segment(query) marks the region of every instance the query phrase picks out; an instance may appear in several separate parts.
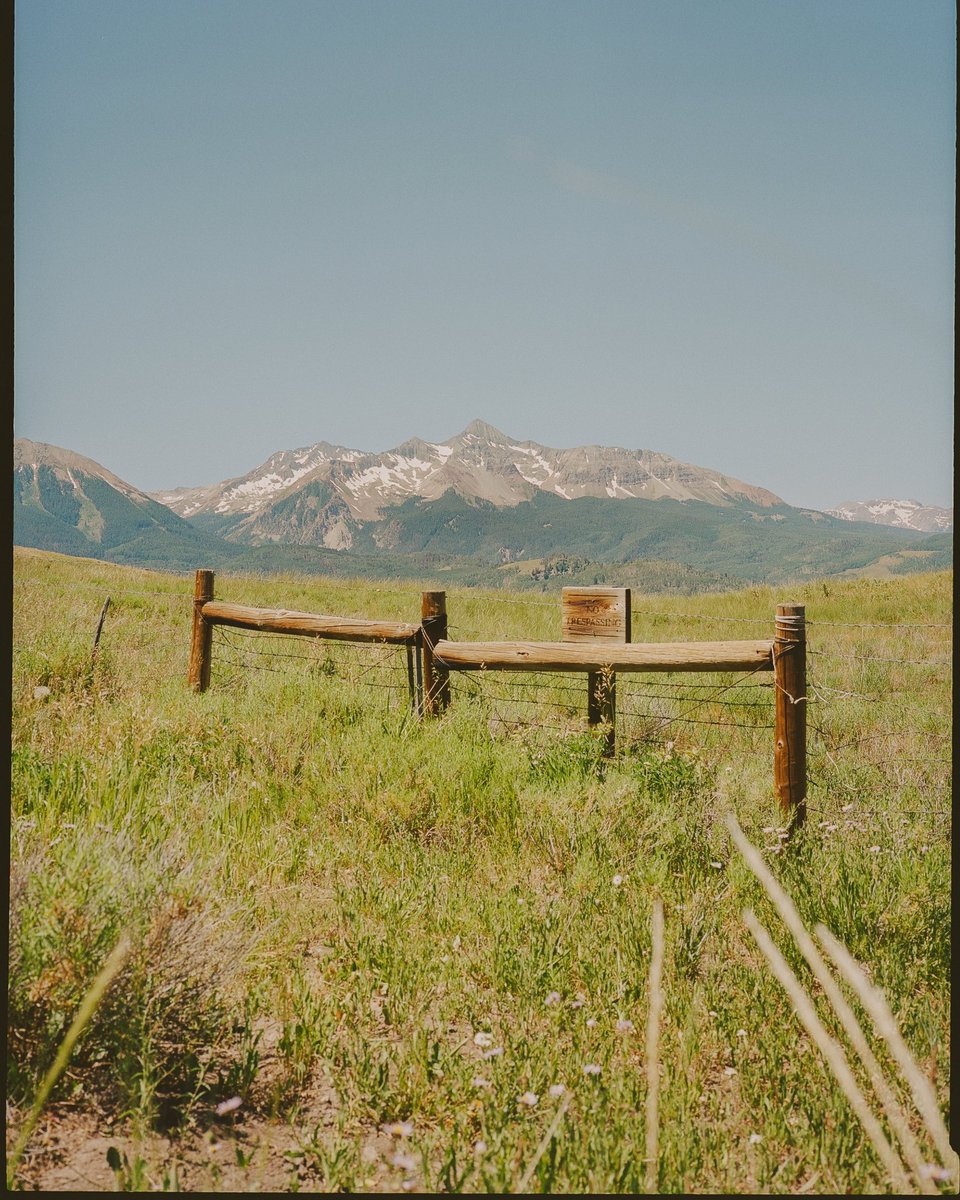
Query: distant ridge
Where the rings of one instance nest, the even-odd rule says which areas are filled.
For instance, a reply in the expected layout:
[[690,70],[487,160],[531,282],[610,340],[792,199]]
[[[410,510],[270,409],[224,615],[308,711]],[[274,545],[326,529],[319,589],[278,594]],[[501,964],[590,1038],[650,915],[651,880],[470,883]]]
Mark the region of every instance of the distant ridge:
[[920,532],[935,533],[953,530],[953,510],[936,506],[924,505],[915,500],[901,500],[881,499],[868,501],[846,501],[832,509],[826,510],[829,515],[845,520],[869,522],[899,528],[912,529]]
[[352,524],[388,519],[390,509],[411,499],[438,500],[449,491],[469,501],[487,502],[498,508],[514,506],[544,492],[568,500],[585,498],[699,501],[722,507],[745,503],[766,508],[785,504],[774,493],[710,469],[694,466],[657,452],[590,445],[560,451],[531,441],[516,441],[486,422],[475,420],[457,436],[436,444],[415,437],[380,455],[321,442],[295,450],[279,451],[250,473],[209,486],[152,492],[152,497],[185,518],[218,518],[232,541],[285,541],[344,549],[353,546]]

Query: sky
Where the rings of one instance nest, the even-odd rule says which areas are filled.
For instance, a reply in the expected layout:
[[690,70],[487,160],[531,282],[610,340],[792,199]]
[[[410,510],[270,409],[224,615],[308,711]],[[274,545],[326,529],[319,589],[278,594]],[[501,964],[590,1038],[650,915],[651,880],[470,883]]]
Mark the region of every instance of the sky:
[[896,497],[952,505],[953,435],[956,21],[953,3],[925,0],[30,0],[15,8],[15,434],[82,452],[143,490],[212,483],[251,470],[275,451],[325,441],[380,452],[413,436],[444,441],[480,417],[512,436],[558,447],[594,444],[653,449],[770,489],[792,504],[824,509],[845,500]]

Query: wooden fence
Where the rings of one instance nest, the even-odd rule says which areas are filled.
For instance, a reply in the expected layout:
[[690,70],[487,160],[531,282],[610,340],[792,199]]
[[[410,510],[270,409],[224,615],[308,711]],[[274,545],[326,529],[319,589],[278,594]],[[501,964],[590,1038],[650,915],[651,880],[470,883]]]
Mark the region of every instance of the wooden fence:
[[629,641],[629,589],[565,589],[565,604],[584,599],[583,593],[620,593],[627,620],[619,628],[624,641],[614,641],[602,627],[598,640],[591,640],[589,630],[570,642],[449,641],[445,591],[422,592],[419,624],[247,607],[214,600],[214,572],[197,570],[188,683],[194,691],[203,692],[210,686],[214,626],[224,626],[267,633],[404,647],[407,652],[407,673],[411,705],[420,716],[439,716],[451,702],[450,673],[456,671],[573,672],[587,675],[587,723],[607,728],[607,753],[615,749],[615,681],[617,673],[702,673],[771,671],[774,683],[774,785],[782,809],[795,827],[804,820],[806,803],[806,646],[804,606],[781,603],[775,613],[773,638],[760,640],[635,643]]

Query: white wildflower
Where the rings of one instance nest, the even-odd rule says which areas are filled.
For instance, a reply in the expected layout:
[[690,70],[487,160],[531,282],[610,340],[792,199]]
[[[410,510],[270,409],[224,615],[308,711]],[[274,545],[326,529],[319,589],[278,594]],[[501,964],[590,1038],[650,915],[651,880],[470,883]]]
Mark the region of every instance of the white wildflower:
[[550,991],[546,996],[544,1001],[545,1005],[550,1006],[557,1004],[561,999],[560,993],[556,991]]
[[750,1134],[748,1140],[751,1145],[759,1144],[763,1139],[762,1135],[755,1132]]
[[711,861],[710,864],[711,867],[718,870],[722,869],[722,863],[718,861]]
[[491,1046],[493,1043],[493,1038],[491,1033],[483,1031],[479,1031],[475,1033],[473,1040],[476,1046],[482,1048]]
[[612,879],[612,886],[616,888],[621,886],[624,881],[624,877],[619,874],[615,874]]
[[737,1038],[746,1038],[748,1035],[745,1029],[741,1028],[737,1030],[736,1035]]
[[414,1131],[413,1123],[409,1121],[396,1121],[383,1126],[382,1131],[389,1136],[400,1138],[410,1137]]
[[737,1068],[730,1066],[724,1067],[724,1073],[727,1077],[731,1077],[737,1074]]
[[558,1098],[564,1094],[566,1090],[565,1085],[560,1083],[552,1085],[549,1089],[549,1095],[554,1098]]
[[870,853],[879,853],[882,848],[878,845],[874,845],[869,848]]
[[589,1018],[586,1022],[586,1026],[589,1028],[593,1028],[597,1025],[597,1021],[593,1018]]
[[241,1107],[242,1101],[239,1096],[235,1096],[223,1101],[216,1106],[215,1110],[216,1116],[222,1116],[237,1110]]
[[492,1085],[491,1081],[479,1076],[475,1076],[471,1081],[471,1086],[477,1089],[489,1089]]
[[539,1096],[531,1091],[527,1091],[518,1097],[518,1103],[529,1107],[533,1107],[537,1105],[539,1100]]
[[633,1022],[628,1019],[621,1019],[616,1022],[615,1028],[617,1033],[625,1034],[633,1032],[634,1028]]
[[412,1155],[401,1152],[398,1152],[391,1157],[390,1161],[393,1166],[405,1171],[410,1172],[416,1169],[417,1161]]
[[492,1047],[484,1052],[482,1057],[487,1060],[502,1056],[504,1052],[502,1047]]
[[586,1002],[586,998],[583,993],[577,993],[576,998],[570,1002],[570,1007],[573,1009],[579,1009],[583,1007]]
[[602,1068],[599,1064],[593,1063],[588,1063],[583,1068],[584,1075],[589,1076],[598,1076],[601,1074]]
[[487,1144],[483,1139],[478,1139],[474,1144],[474,1149],[476,1153],[481,1154],[486,1153],[487,1149]]

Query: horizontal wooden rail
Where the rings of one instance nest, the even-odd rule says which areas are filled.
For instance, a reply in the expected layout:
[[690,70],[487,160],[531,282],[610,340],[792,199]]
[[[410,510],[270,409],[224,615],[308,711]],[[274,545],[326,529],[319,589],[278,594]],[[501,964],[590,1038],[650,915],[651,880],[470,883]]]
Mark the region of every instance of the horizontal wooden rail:
[[606,668],[630,672],[715,672],[773,670],[773,640],[710,642],[606,644],[539,642],[458,642],[443,640],[436,643],[433,654],[449,669],[458,670],[482,669],[548,671],[602,671]]
[[411,645],[416,643],[419,627],[406,623],[348,618],[315,614],[282,609],[262,609],[209,600],[201,608],[202,619],[212,625],[223,625],[282,634],[321,637],[342,641],[371,642]]

